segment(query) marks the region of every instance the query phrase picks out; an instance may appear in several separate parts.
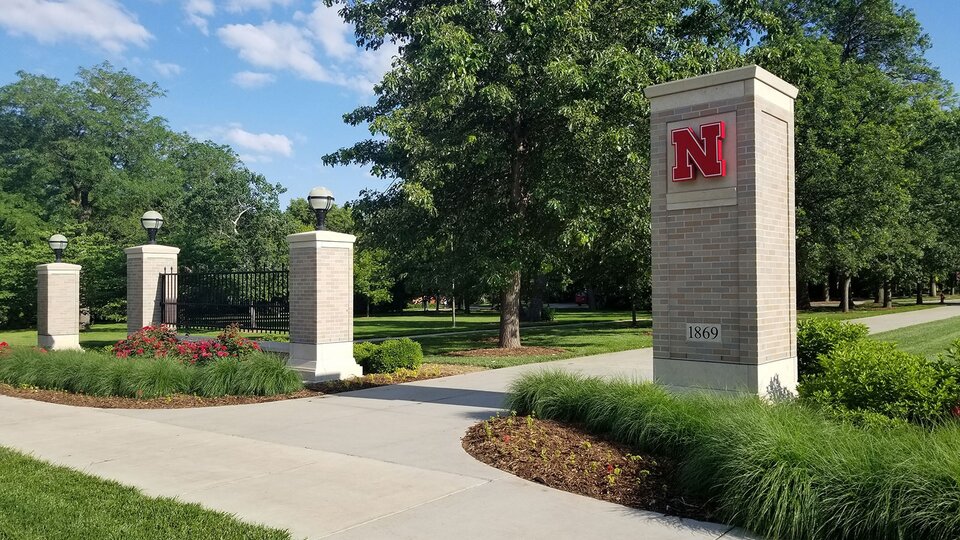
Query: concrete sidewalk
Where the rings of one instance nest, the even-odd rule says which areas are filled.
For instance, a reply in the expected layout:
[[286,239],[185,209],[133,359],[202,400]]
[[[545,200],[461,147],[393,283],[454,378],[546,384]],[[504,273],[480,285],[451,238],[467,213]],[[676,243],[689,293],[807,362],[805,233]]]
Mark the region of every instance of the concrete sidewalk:
[[[728,526],[689,521],[632,509],[540,486],[479,463],[463,451],[459,440],[469,426],[494,414],[502,406],[508,385],[522,373],[547,369],[562,369],[600,376],[619,375],[648,380],[652,375],[652,349],[638,350],[501,369],[323,397],[252,405],[176,410],[107,410],[71,407],[0,396],[0,443],[51,461],[140,488],[149,494],[171,496],[235,514],[242,519],[288,529],[298,538],[426,539],[455,537],[461,540],[501,537],[531,539],[568,538],[730,539],[747,537]],[[874,317],[862,320],[875,332],[960,315],[960,305]]]
[[869,329],[871,334],[879,333],[904,327],[947,319],[960,316],[960,303],[953,303],[949,302],[941,306],[913,311],[853,319],[848,322],[865,324]]
[[140,488],[149,494],[171,496],[235,514],[242,519],[288,529],[298,538],[456,538],[460,539],[515,538],[533,539],[606,537],[611,538],[692,539],[743,538],[729,527],[663,516],[546,488],[479,463],[463,451],[459,439],[470,425],[495,413],[502,405],[508,384],[523,372],[559,368],[593,374],[650,378],[652,350],[648,349],[503,369],[322,397],[252,405],[176,410],[106,410],[70,407],[0,396],[0,443],[51,461]]

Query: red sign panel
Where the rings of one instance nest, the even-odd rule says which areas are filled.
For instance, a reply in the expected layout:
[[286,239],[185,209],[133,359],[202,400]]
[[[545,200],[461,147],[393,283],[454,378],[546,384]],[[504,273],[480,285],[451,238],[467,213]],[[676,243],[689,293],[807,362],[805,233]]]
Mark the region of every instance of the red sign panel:
[[704,178],[720,178],[726,176],[726,161],[723,156],[723,141],[725,137],[725,122],[721,121],[701,125],[699,137],[690,127],[676,129],[671,132],[671,139],[674,149],[674,157],[675,163],[673,167],[672,180],[676,182],[695,180],[697,169]]

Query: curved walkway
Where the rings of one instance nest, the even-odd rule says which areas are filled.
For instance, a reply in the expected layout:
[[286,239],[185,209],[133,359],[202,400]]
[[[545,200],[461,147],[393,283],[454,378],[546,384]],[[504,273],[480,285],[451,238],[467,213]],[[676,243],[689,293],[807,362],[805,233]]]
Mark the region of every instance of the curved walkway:
[[[499,410],[510,382],[523,372],[556,368],[598,375],[622,375],[648,380],[652,374],[651,348],[473,373],[323,397],[253,405],[177,410],[109,410],[78,408],[0,396],[0,443],[51,461],[140,488],[149,494],[171,496],[235,514],[242,519],[289,529],[295,537],[350,539],[456,538],[460,540],[497,538],[550,539],[561,538],[731,539],[747,537],[730,527],[662,516],[547,488],[481,464],[461,450],[460,439],[467,427]],[[904,326],[960,313],[959,307],[950,306],[911,313],[872,317],[864,322]]]

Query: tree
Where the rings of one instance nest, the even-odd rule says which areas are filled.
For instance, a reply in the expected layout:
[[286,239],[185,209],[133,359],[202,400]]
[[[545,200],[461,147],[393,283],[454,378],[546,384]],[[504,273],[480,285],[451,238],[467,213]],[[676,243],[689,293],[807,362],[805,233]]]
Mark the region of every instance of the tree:
[[387,265],[388,255],[383,249],[364,249],[358,250],[354,266],[354,289],[356,293],[362,295],[366,301],[366,317],[370,316],[371,304],[385,303],[392,300],[392,289],[395,283]]
[[647,185],[648,105],[641,91],[650,84],[736,65],[740,57],[724,7],[708,0],[680,0],[575,2],[567,0],[487,0],[456,2],[358,1],[325,0],[343,4],[340,14],[355,27],[359,45],[375,49],[387,41],[400,43],[400,55],[377,89],[378,101],[344,116],[349,124],[369,123],[375,137],[325,157],[327,164],[369,163],[376,174],[397,180],[382,197],[387,201],[382,219],[418,216],[420,245],[463,253],[484,284],[500,293],[500,347],[520,347],[519,314],[521,271],[533,272],[569,239],[586,233],[577,229],[591,220],[578,218],[606,210],[624,181]]

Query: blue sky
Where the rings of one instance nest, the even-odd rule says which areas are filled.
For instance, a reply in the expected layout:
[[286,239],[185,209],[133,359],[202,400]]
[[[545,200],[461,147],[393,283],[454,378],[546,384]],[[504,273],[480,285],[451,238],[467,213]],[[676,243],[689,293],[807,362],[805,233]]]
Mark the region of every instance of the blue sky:
[[[344,112],[373,101],[372,86],[389,67],[394,50],[362,51],[353,45],[352,29],[343,24],[334,10],[312,0],[0,0],[0,85],[15,81],[18,69],[71,81],[78,67],[88,67],[107,60],[145,80],[158,82],[168,95],[156,101],[152,113],[165,117],[173,129],[233,146],[249,167],[288,189],[282,200],[304,196],[314,185],[325,185],[333,190],[339,203],[354,199],[363,188],[383,188],[387,183],[356,167],[324,167],[321,156],[368,135],[365,129],[346,126],[341,119]],[[903,3],[915,11],[935,44],[929,56],[950,81],[960,82],[960,39],[956,30],[960,23],[960,0],[910,0]]]

